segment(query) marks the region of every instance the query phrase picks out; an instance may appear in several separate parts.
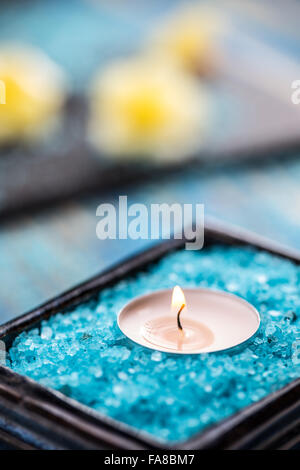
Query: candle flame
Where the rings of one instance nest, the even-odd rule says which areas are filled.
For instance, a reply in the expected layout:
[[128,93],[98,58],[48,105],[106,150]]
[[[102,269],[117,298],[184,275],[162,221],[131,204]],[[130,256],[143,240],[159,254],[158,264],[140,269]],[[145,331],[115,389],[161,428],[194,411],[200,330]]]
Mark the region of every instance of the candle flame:
[[172,299],[172,309],[176,308],[177,314],[177,325],[179,330],[183,333],[183,328],[180,319],[180,315],[182,311],[186,305],[185,297],[183,292],[181,288],[179,286],[175,286],[173,290]]
[[182,306],[183,304],[185,307],[186,303],[184,294],[182,290],[179,286],[175,286],[173,290],[172,299],[172,310],[174,307],[174,310],[179,310]]

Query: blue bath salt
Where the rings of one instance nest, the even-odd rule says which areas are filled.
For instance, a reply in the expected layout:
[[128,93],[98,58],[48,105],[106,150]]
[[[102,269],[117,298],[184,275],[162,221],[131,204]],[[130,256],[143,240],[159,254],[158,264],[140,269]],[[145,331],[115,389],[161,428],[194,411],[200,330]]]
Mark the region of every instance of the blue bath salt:
[[[181,250],[170,254],[133,277],[123,280],[101,292],[98,298],[82,304],[64,314],[60,313],[41,323],[40,328],[35,328],[16,337],[9,351],[9,366],[16,372],[28,376],[46,386],[53,388],[106,415],[129,425],[162,441],[178,441],[183,440],[231,415],[291,382],[300,376],[300,267],[287,260],[250,248],[214,245],[197,252]],[[229,351],[191,356],[178,356],[151,350],[133,343],[122,334],[117,325],[117,313],[124,304],[138,295],[164,288],[171,288],[177,284],[183,287],[206,287],[228,291],[245,298],[257,308],[261,315],[261,325],[258,333],[243,346]]]

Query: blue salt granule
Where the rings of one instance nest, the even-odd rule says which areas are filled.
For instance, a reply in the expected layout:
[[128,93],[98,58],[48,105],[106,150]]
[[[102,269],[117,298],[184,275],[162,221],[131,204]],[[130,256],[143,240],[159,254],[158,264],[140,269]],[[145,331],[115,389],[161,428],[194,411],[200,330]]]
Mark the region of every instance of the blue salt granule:
[[[9,351],[9,365],[14,371],[28,376],[46,386],[51,387],[107,415],[148,433],[164,441],[183,440],[271,393],[300,376],[300,268],[289,261],[253,249],[216,245],[197,252],[184,250],[170,254],[147,270],[104,290],[97,299],[81,305],[65,314],[58,314],[41,323],[41,327],[19,334]],[[260,312],[262,321],[258,334],[246,343],[244,347],[227,352],[204,354],[196,356],[179,356],[153,351],[132,343],[119,331],[116,320],[119,309],[128,301],[138,295],[162,288],[170,288],[179,283],[183,287],[195,287],[199,286],[225,290],[240,295],[256,306]]]

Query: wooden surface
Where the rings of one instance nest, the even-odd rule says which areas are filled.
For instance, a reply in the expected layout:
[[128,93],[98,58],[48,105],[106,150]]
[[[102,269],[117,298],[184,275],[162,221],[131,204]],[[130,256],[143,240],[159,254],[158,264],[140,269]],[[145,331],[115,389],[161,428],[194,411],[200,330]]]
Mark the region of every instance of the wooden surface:
[[148,246],[155,242],[143,240],[98,240],[96,236],[96,209],[99,204],[105,202],[116,202],[117,195],[128,194],[128,203],[141,202],[148,204],[158,202],[204,203],[206,214],[251,230],[294,248],[300,249],[300,160],[293,158],[279,161],[254,164],[226,166],[204,171],[186,171],[165,179],[151,182],[133,188],[128,192],[120,187],[109,196],[97,196],[64,204],[44,212],[12,220],[1,226],[0,233],[0,317],[1,323],[32,308],[51,297],[99,272],[124,257]]
[[[68,77],[68,98],[61,122],[55,132],[41,143],[31,147],[0,148],[0,215],[24,210],[31,206],[39,207],[75,195],[89,193],[93,190],[119,186],[120,181],[131,181],[138,178],[145,180],[149,178],[147,169],[142,165],[135,167],[117,164],[91,147],[87,134],[89,108],[87,98],[91,82],[96,71],[106,66],[112,59],[121,57],[140,49],[155,29],[155,25],[181,1],[168,0],[109,2],[87,2],[80,0],[73,0],[71,6],[57,0],[42,0],[25,2],[4,2],[0,7],[0,43],[10,41],[37,45],[60,65]],[[219,6],[215,14],[221,16],[226,24],[225,32],[218,44],[219,63],[217,75],[202,81],[207,93],[208,108],[207,115],[207,131],[199,143],[199,147],[193,156],[197,161],[230,160],[259,151],[265,154],[271,149],[289,146],[300,141],[300,107],[291,104],[291,82],[300,75],[299,53],[300,49],[300,37],[279,27],[275,21],[276,7],[263,8],[258,5],[243,9],[239,3],[232,1],[226,9]],[[293,24],[291,20],[297,15],[296,7],[289,14],[285,13],[283,24]],[[159,168],[152,164],[155,175],[159,175]],[[215,2],[209,2],[212,9]]]
[[[99,195],[69,201],[39,212],[11,217],[9,222],[0,221],[0,324],[36,306],[51,297],[101,271],[120,259],[154,242],[138,240],[100,241],[96,238],[96,206],[105,201],[114,201],[118,195],[128,194],[130,202],[170,202],[205,203],[205,213],[258,232],[300,250],[299,224],[300,198],[300,165],[295,154],[291,160],[286,155],[281,161],[253,164],[239,163],[242,156],[236,153],[237,163],[204,170],[183,169],[161,179],[158,174],[150,175],[147,183],[125,188],[120,183],[108,185],[105,197],[99,184]],[[89,81],[99,64],[104,64],[113,57],[136,50],[156,19],[174,4],[174,0],[132,0],[128,2],[92,2],[73,0],[71,16],[69,3],[56,0],[31,1],[25,2],[1,2],[0,13],[0,41],[16,41],[40,46],[51,57],[66,69],[71,79],[71,91],[80,95],[88,87]],[[241,125],[240,120],[246,114],[234,100],[221,98],[232,96],[233,78],[225,75],[215,116],[219,117],[212,130],[211,141],[228,152],[233,141],[244,145],[256,137],[262,141],[275,129],[275,136],[282,131],[287,140],[300,134],[300,106],[296,107],[290,103],[290,80],[295,78],[295,59],[299,61],[300,37],[298,29],[299,3],[289,0],[289,9],[275,6],[271,16],[268,8],[260,2],[247,2],[247,9],[242,8],[243,3],[232,0],[228,9],[235,18],[240,38],[249,53],[243,54],[243,48],[233,48],[236,54],[241,51],[235,63],[234,71],[245,84],[245,90],[254,85],[250,71],[255,71],[255,79],[262,91],[260,109],[253,105],[245,111],[254,126],[258,116],[263,117],[259,132],[254,133],[252,126]],[[20,207],[26,201],[22,186],[28,176],[27,186],[36,202],[39,188],[47,190],[46,183],[41,183],[39,161],[33,162],[27,173],[19,166],[17,156],[9,155],[13,159],[0,162],[0,211],[18,202]],[[269,63],[261,57],[261,68],[254,67],[251,61],[261,49],[257,42],[267,42]],[[58,171],[59,187],[67,191],[69,187]],[[55,192],[55,171],[48,188],[49,194]],[[228,130],[228,102],[231,111],[230,118],[234,125]],[[56,144],[66,150],[67,143],[61,137]],[[37,180],[30,185],[30,177],[34,173]],[[285,54],[284,66],[278,67],[282,59]],[[238,125],[244,131],[237,134]],[[293,116],[291,127],[290,112]],[[10,172],[5,175],[5,168]]]

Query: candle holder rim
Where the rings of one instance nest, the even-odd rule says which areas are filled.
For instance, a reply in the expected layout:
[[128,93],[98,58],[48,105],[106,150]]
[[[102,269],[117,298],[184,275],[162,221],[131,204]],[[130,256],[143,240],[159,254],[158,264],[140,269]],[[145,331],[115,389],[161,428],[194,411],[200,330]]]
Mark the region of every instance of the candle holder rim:
[[158,289],[135,297],[127,302],[119,311],[117,315],[117,325],[126,338],[136,344],[151,350],[163,352],[167,354],[184,355],[214,354],[224,352],[229,352],[232,350],[245,345],[248,341],[256,336],[261,326],[261,320],[259,312],[254,305],[253,305],[244,298],[232,293],[218,289],[203,287],[186,287],[181,287],[184,292],[193,292],[214,293],[224,297],[230,297],[239,301],[249,308],[255,316],[257,321],[257,328],[251,336],[242,341],[225,348],[202,352],[196,351],[185,351],[165,350],[146,344],[142,344],[125,334],[120,324],[120,318],[128,306],[143,299],[146,299],[154,294],[155,295],[163,294],[167,292],[173,293],[173,288]]

